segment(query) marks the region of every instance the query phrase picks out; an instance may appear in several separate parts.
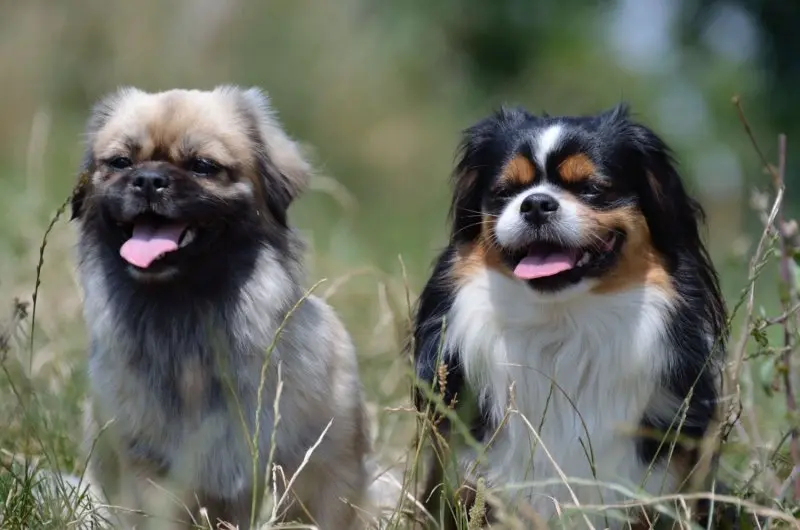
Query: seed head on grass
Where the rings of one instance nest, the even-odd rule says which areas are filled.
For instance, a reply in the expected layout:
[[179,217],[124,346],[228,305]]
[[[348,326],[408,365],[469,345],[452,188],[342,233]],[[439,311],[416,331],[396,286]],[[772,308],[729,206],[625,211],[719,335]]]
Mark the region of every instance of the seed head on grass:
[[4,323],[0,324],[0,364],[4,363],[7,355],[10,351],[14,337],[20,325],[28,317],[28,303],[15,298],[13,301],[11,317]]
[[[445,396],[448,372],[448,365],[441,362],[437,370],[437,384],[438,382],[440,396]],[[433,427],[439,426],[446,416],[440,412],[436,412],[432,420]],[[458,402],[458,395],[457,393],[453,395],[452,400],[447,404],[447,408],[452,411],[454,411]]]
[[485,479],[482,477],[477,480],[476,489],[473,506],[469,509],[469,517],[468,530],[481,530],[486,512],[486,501],[485,497],[486,493],[485,489]]

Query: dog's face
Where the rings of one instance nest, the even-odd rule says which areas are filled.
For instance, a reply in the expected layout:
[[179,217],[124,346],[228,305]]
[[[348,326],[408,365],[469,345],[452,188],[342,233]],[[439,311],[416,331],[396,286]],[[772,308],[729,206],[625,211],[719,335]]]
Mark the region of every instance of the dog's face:
[[461,275],[469,275],[477,264],[487,265],[523,281],[537,292],[553,295],[562,292],[606,292],[624,289],[634,283],[659,283],[670,291],[669,272],[681,246],[692,246],[702,252],[697,234],[698,205],[686,195],[664,143],[650,130],[629,120],[626,109],[621,107],[594,117],[535,117],[522,110],[504,110],[466,130],[461,159],[455,173],[455,190],[452,211],[454,240],[462,249]]
[[243,90],[235,87],[220,87],[212,91],[184,90],[150,93],[130,88],[119,90],[96,105],[89,121],[82,179],[72,201],[72,217],[80,219],[82,237],[101,247],[112,260],[138,281],[155,282],[170,281],[182,275],[199,275],[214,262],[219,264],[248,248],[280,243],[282,231],[286,230],[286,209],[307,183],[309,168],[295,144],[284,133],[270,111],[266,97],[256,89]]

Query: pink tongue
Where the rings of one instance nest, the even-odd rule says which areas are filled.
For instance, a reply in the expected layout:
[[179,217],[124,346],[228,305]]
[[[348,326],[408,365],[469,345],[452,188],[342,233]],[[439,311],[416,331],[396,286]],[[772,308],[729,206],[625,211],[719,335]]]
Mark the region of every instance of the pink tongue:
[[142,268],[147,268],[157,259],[164,254],[178,249],[180,236],[187,226],[182,224],[169,224],[156,227],[148,224],[135,224],[132,237],[123,244],[120,250],[121,257],[133,265]]
[[514,273],[518,278],[525,279],[534,279],[543,277],[552,276],[559,273],[573,268],[575,264],[575,257],[563,252],[556,252],[545,256],[536,256],[530,255],[522,259],[520,263],[515,267]]

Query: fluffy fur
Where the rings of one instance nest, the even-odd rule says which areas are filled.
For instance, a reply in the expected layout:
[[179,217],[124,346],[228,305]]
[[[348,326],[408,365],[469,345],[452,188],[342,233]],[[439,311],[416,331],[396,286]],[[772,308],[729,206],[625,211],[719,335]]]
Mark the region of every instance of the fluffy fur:
[[[90,342],[91,406],[87,413],[86,450],[97,441],[90,462],[90,477],[114,505],[147,512],[155,518],[122,517],[127,525],[163,525],[167,519],[186,529],[190,516],[203,523],[198,508],[205,508],[213,525],[219,519],[249,529],[253,494],[257,514],[265,486],[271,450],[281,471],[276,475],[279,490],[296,473],[306,452],[322,437],[321,443],[294,483],[281,519],[314,522],[324,530],[358,528],[367,480],[365,461],[369,439],[352,341],[335,314],[321,299],[311,296],[303,301],[302,244],[287,222],[287,208],[307,184],[310,168],[294,142],[283,131],[260,90],[223,86],[210,91],[183,90],[149,93],[133,88],[122,89],[97,103],[88,122],[86,153],[71,211],[79,226],[79,270]],[[179,248],[142,267],[121,258],[121,248],[139,225],[162,226],[168,221],[184,223]],[[299,302],[278,337],[267,368],[263,390],[259,385],[268,350],[287,314]],[[258,466],[255,478],[251,445],[256,427]],[[281,380],[278,429],[273,407]]]
[[[504,109],[466,130],[454,178],[450,243],[439,256],[418,303],[414,333],[414,359],[420,383],[442,391],[445,404],[477,409],[467,419],[474,436],[487,447],[479,453],[467,448],[458,452],[459,470],[467,482],[483,475],[490,486],[506,489],[503,495],[512,508],[524,503],[545,519],[555,516],[558,504],[574,504],[572,494],[559,477],[557,465],[566,477],[641,488],[651,493],[674,492],[684,486],[699,456],[695,442],[708,432],[715,415],[724,350],[726,313],[716,274],[699,234],[704,212],[685,190],[666,145],[650,129],[631,120],[624,105],[595,116],[567,117],[534,116],[522,109]],[[581,505],[611,504],[625,500],[623,495],[605,485],[569,484]],[[424,392],[417,393],[419,410],[432,410]],[[434,491],[437,473],[432,473],[427,490]],[[446,384],[441,382],[442,364],[446,364]],[[592,519],[601,526],[606,522],[600,514]],[[642,514],[632,509],[628,516],[635,519]],[[623,524],[609,519],[612,529]]]

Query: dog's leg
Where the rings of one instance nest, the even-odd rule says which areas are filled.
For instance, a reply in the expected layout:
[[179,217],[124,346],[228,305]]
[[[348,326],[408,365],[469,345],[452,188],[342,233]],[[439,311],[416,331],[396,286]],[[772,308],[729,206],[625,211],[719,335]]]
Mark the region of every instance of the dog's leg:
[[320,530],[360,530],[366,527],[365,522],[374,516],[372,507],[368,505],[367,486],[368,478],[367,469],[359,455],[353,455],[333,461],[310,463],[296,479],[289,496],[291,505],[282,519],[286,521],[298,520],[313,523],[319,526]]
[[88,458],[87,463],[86,478],[94,495],[108,506],[101,510],[102,516],[114,524],[120,524],[131,526],[133,517],[130,512],[140,509],[141,503],[135,487],[130,487],[130,474],[123,469],[123,464],[111,435],[108,431],[102,432],[94,414],[94,408],[93,403],[89,402],[84,410],[84,430],[83,449]]
[[[225,498],[205,493],[198,495],[198,508],[205,510],[205,515],[199,514],[195,516],[201,526],[206,526],[209,522],[214,529],[221,522],[228,523],[241,530],[250,530],[250,524],[253,496],[253,489],[244,490],[235,498]],[[262,502],[262,496],[260,495],[256,498],[255,515],[258,516]]]

